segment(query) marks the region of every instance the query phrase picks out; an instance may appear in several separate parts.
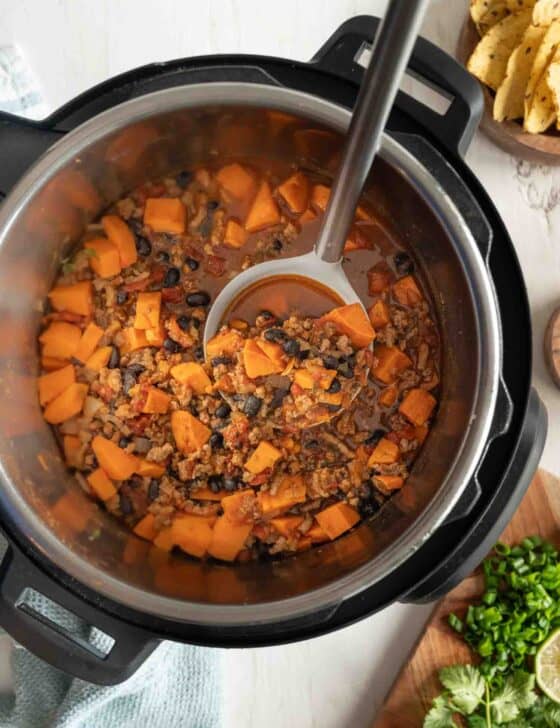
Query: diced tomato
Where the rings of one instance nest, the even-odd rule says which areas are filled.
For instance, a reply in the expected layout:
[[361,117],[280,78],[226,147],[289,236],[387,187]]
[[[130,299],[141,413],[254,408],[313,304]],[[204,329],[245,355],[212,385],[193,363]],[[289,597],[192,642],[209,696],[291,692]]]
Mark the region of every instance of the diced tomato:
[[162,294],[162,301],[168,303],[178,303],[182,301],[184,296],[183,289],[179,286],[171,288],[163,288],[161,292]]
[[127,420],[127,424],[132,431],[136,436],[140,436],[144,434],[145,428],[150,424],[150,419],[149,415],[143,415]]
[[210,274],[216,277],[220,277],[224,274],[226,267],[226,262],[225,258],[211,254],[207,256],[204,266],[206,271]]

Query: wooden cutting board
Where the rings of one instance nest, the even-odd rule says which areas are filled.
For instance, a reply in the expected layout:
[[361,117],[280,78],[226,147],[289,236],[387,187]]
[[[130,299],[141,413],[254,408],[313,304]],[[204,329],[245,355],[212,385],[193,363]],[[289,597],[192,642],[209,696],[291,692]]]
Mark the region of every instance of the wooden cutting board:
[[[480,595],[482,590],[482,576],[476,572],[462,582],[436,605],[419,640],[393,686],[371,728],[421,728],[424,716],[430,707],[432,699],[442,691],[436,675],[441,667],[457,663],[467,663],[472,661],[472,653],[460,638],[447,626],[446,617],[452,611],[462,613],[466,606]],[[560,480],[543,470],[539,470],[512,520],[500,539],[508,543],[519,542],[526,536],[536,534],[559,545],[560,541]]]

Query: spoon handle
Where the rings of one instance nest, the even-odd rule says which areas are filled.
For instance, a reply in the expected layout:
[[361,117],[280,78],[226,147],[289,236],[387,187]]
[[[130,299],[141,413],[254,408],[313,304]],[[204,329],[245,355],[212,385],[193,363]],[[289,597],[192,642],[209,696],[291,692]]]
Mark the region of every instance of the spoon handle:
[[382,134],[410,56],[429,0],[390,0],[386,13],[380,25],[374,44],[370,61],[364,75],[343,149],[341,163],[334,181],[330,198],[315,247],[315,254],[326,262],[335,263],[340,260],[345,242],[363,186],[381,142]]

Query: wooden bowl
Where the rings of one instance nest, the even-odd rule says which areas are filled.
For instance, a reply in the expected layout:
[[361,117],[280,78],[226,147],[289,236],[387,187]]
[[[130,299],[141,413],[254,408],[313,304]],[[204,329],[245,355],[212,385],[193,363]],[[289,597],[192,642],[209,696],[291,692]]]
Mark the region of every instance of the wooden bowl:
[[[509,153],[517,157],[536,163],[552,165],[560,165],[560,134],[553,128],[542,134],[528,134],[523,129],[521,121],[510,121],[498,122],[493,119],[492,113],[494,98],[493,94],[486,85],[481,84],[483,90],[485,107],[480,127],[487,136],[495,143]],[[458,41],[457,58],[465,66],[480,37],[472,20],[469,16],[464,25]]]

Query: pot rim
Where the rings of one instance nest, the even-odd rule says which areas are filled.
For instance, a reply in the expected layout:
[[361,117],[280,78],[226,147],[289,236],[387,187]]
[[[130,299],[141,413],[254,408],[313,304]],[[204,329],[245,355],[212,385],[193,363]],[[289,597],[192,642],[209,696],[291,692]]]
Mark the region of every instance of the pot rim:
[[[336,605],[386,577],[416,552],[441,524],[457,502],[484,453],[497,399],[501,361],[501,335],[494,290],[483,258],[471,233],[458,210],[443,188],[421,163],[389,135],[384,134],[379,155],[408,178],[435,213],[452,241],[457,245],[478,314],[478,379],[471,423],[460,451],[437,493],[413,524],[375,558],[375,569],[370,562],[327,585],[294,597],[259,604],[241,605],[195,603],[158,595],[130,585],[105,573],[71,551],[33,512],[10,481],[1,462],[0,471],[3,482],[2,499],[15,526],[44,558],[93,591],[136,611],[193,624],[211,624],[223,627],[275,622],[299,617],[322,608]],[[92,118],[69,133],[45,152],[18,182],[3,203],[0,213],[0,244],[27,203],[51,177],[92,143],[129,125],[155,115],[201,106],[243,106],[274,109],[294,114],[344,133],[349,125],[351,113],[348,109],[313,95],[282,87],[240,82],[218,82],[164,89],[123,103]]]

